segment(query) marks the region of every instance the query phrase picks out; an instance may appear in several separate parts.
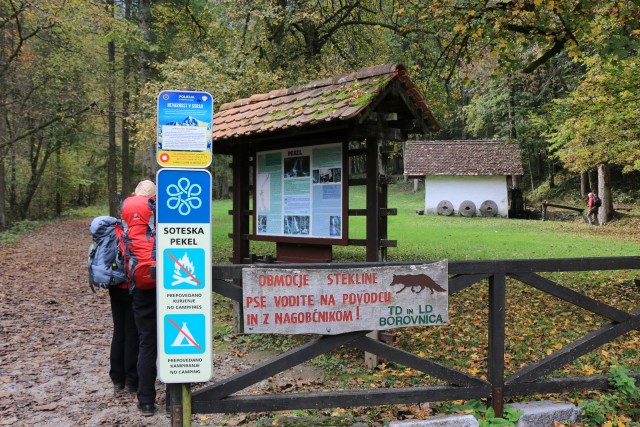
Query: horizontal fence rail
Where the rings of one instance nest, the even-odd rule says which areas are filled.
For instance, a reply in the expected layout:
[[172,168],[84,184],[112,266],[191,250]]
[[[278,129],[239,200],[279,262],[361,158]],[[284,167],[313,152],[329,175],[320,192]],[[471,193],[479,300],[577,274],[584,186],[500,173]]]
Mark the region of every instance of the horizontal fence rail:
[[[540,273],[593,271],[640,270],[640,257],[611,257],[604,258],[474,261],[452,261],[448,263],[449,281],[449,296],[458,293],[483,280],[489,281],[487,380],[418,356],[366,336],[370,331],[361,331],[320,337],[255,366],[192,393],[192,412],[197,413],[227,413],[383,405],[488,398],[498,416],[502,416],[504,397],[510,397],[573,391],[602,390],[608,388],[608,379],[605,375],[559,378],[545,378],[545,376],[629,332],[640,329],[640,307],[629,313],[592,298],[544,277]],[[505,324],[507,277],[609,320],[610,322],[543,358],[526,366],[505,378]],[[384,389],[253,395],[236,394],[247,387],[342,346],[350,346],[416,370],[449,384],[426,387],[401,387]],[[242,270],[252,265],[213,265],[213,291],[236,302],[242,302]],[[254,266],[288,269],[345,269],[423,264],[431,261],[408,263],[331,263],[309,264],[263,264]],[[640,373],[630,373],[633,378],[640,379]]]

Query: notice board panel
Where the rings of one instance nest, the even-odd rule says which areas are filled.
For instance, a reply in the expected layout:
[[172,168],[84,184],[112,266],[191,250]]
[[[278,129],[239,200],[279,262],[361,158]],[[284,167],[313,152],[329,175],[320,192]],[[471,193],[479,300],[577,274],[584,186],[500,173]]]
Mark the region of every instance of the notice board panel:
[[254,239],[287,242],[301,242],[321,244],[347,244],[347,199],[348,193],[346,181],[344,144],[340,143],[255,152],[254,197]]

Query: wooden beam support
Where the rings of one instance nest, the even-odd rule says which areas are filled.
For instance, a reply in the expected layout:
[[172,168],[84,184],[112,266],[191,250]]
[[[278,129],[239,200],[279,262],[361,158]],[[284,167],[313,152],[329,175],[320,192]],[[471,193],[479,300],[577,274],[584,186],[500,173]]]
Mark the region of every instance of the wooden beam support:
[[358,186],[367,185],[367,179],[363,178],[358,178],[354,179],[350,179],[349,182],[349,186]]
[[383,132],[382,136],[385,140],[398,141],[404,141],[406,138],[406,134],[402,130],[393,128],[387,128],[380,131],[377,126],[361,125],[354,129],[353,134],[348,135],[352,137],[367,138],[376,138],[380,136],[380,132]]
[[[389,216],[396,216],[397,214],[397,208],[380,208],[379,211],[380,216],[384,217]],[[351,216],[366,216],[367,214],[367,210],[365,209],[349,209],[348,211],[348,215]]]
[[348,156],[351,157],[363,155],[366,155],[366,149],[364,148],[360,148],[358,149],[352,149],[348,150]]

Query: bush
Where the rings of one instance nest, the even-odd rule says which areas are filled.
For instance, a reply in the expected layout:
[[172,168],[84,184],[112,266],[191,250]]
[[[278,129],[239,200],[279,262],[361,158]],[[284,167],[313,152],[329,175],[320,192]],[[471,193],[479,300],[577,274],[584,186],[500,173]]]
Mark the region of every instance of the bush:
[[[586,401],[581,405],[583,421],[586,426],[602,426],[606,421],[617,422],[627,422],[640,419],[640,390],[636,384],[636,380],[627,375],[628,371],[624,368],[617,366],[613,366],[610,371],[610,376],[609,383],[613,389],[608,393],[600,395],[598,399],[591,399]],[[626,424],[632,426],[640,426],[640,423]]]

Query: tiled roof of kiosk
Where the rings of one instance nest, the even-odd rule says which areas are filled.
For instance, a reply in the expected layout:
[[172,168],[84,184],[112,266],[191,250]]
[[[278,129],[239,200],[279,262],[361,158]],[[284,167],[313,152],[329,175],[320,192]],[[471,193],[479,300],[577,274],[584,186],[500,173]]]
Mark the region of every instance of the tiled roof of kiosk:
[[221,141],[237,137],[263,134],[279,130],[352,119],[369,106],[391,81],[398,78],[402,83],[406,97],[413,103],[413,107],[422,117],[427,125],[436,129],[440,127],[427,105],[425,100],[416,87],[408,78],[406,66],[399,64],[388,64],[365,68],[353,73],[344,74],[321,80],[313,81],[305,85],[272,91],[264,94],[259,94],[222,105],[214,117],[213,135],[214,140]]
[[453,141],[415,141],[407,142],[405,149],[405,165],[404,174],[412,176],[457,175],[481,175],[485,176],[498,175],[523,175],[523,169],[520,154],[520,149],[518,145],[496,141],[451,140]]

